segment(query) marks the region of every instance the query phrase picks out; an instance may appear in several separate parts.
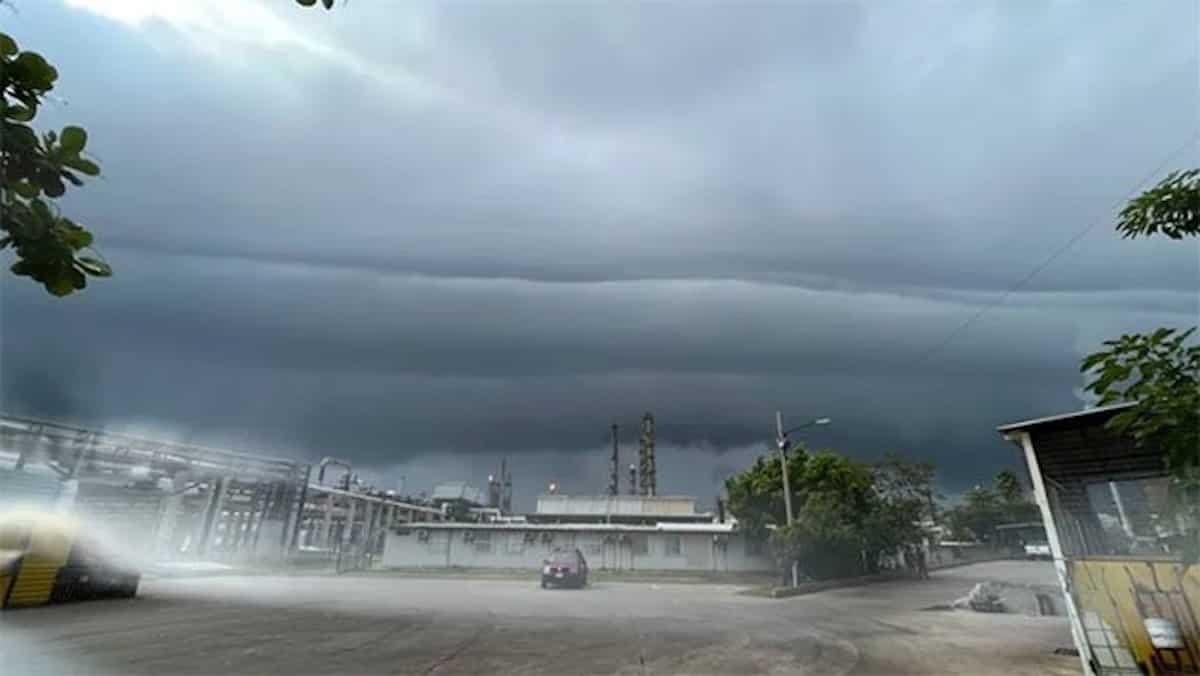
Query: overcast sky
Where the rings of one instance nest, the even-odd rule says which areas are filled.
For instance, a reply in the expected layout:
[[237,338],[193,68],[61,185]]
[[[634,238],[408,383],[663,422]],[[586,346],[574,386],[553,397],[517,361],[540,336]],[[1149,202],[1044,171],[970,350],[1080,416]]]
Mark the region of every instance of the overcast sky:
[[[354,0],[328,12],[281,0],[11,0],[0,21],[24,48],[39,50],[61,70],[56,95],[39,124],[84,124],[105,176],[65,199],[67,213],[91,227],[117,275],[67,300],[54,300],[23,279],[0,278],[4,411],[306,459],[340,455],[383,484],[422,490],[441,480],[483,481],[505,453],[516,468],[518,507],[553,479],[571,493],[604,490],[608,426],[616,420],[625,429],[624,461],[634,460],[636,420],[649,409],[659,422],[660,492],[695,494],[710,504],[722,480],[764,448],[777,408],[793,423],[822,414],[835,420],[808,439],[867,460],[892,450],[937,462],[945,490],[960,490],[1020,461],[994,431],[996,424],[1080,408],[1078,358],[1119,332],[1197,321],[1200,255],[1194,242],[1122,241],[1111,231],[1115,211],[1149,173],[1199,164],[1200,10],[1195,3],[887,2],[837,3],[434,2]],[[1096,227],[1019,291],[938,350],[957,325],[1019,281],[1083,228]]]

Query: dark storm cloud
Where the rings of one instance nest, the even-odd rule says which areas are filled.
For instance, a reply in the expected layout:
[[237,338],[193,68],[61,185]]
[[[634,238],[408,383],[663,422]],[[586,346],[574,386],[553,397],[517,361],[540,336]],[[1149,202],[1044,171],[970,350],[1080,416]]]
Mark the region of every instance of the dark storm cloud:
[[[69,105],[48,108],[47,122],[85,122],[107,177],[70,196],[66,209],[94,228],[119,274],[77,298],[54,302],[15,280],[4,279],[2,388],[6,410],[297,457],[347,456],[385,483],[484,477],[507,453],[530,492],[551,478],[576,491],[603,488],[608,424],[616,419],[630,432],[645,409],[658,416],[665,490],[711,497],[721,479],[760,451],[777,407],[791,416],[830,415],[836,422],[811,440],[870,458],[894,449],[940,462],[948,487],[967,484],[1015,459],[992,431],[997,422],[1079,407],[1077,358],[1119,331],[1195,321],[1199,280],[1195,247],[1174,242],[1120,242],[1110,230],[1114,207],[1142,176],[1194,133],[1197,116],[1196,7],[866,4],[686,5],[349,3],[328,15],[275,4],[164,5],[71,0],[91,13],[26,2],[10,30],[58,64]],[[930,351],[982,304],[989,304],[1074,233],[1095,222],[1095,232],[943,350]],[[1169,166],[1197,162],[1194,144]]]

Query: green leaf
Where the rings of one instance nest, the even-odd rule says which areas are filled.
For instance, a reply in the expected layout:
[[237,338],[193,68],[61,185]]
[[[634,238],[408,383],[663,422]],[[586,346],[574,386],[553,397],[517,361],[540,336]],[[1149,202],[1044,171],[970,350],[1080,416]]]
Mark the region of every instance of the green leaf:
[[48,171],[44,171],[38,175],[38,181],[42,189],[48,197],[55,198],[62,196],[65,192],[65,187],[59,175]]
[[10,66],[13,77],[23,83],[27,88],[39,91],[45,91],[53,88],[53,84],[58,75],[57,70],[52,66],[39,54],[32,52],[21,52],[13,61]]
[[98,277],[110,277],[112,273],[111,267],[105,262],[94,257],[86,256],[80,256],[76,258],[76,265],[88,274]]
[[73,249],[77,250],[91,246],[93,239],[91,233],[84,229],[76,227],[68,230],[63,234],[62,238],[64,242]]
[[1161,327],[1152,333],[1149,340],[1155,343],[1160,342],[1174,333],[1174,329],[1165,327]]
[[[72,293],[77,289],[82,287],[76,287],[74,277],[68,274],[59,273],[42,281],[44,286],[51,294],[61,298]],[[79,273],[71,268],[71,272]]]
[[17,44],[12,37],[4,33],[0,33],[0,55],[7,56],[11,56],[18,53],[19,49]]
[[36,108],[26,105],[12,105],[7,108],[6,113],[7,118],[19,122],[26,122],[32,120],[35,116]]
[[38,139],[33,129],[23,124],[8,124],[4,126],[4,145],[9,148],[16,146],[25,148],[36,147],[38,143]]
[[100,174],[100,168],[93,162],[87,159],[81,157],[65,159],[62,164],[83,174],[89,176],[96,176]]
[[87,133],[83,128],[76,126],[68,126],[63,128],[61,135],[61,145],[63,150],[70,155],[75,155],[82,151],[86,144],[87,138]]
[[47,204],[42,199],[35,199],[31,201],[30,208],[35,217],[44,225],[49,225],[55,220],[55,216]]
[[31,199],[38,196],[40,192],[40,188],[36,185],[28,181],[20,181],[11,185],[12,190],[22,197],[27,199]]

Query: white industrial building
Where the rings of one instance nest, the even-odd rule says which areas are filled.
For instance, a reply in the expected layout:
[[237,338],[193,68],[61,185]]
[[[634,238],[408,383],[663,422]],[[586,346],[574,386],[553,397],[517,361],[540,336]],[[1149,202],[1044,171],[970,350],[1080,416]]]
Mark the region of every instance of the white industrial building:
[[771,571],[775,568],[765,544],[740,532],[734,523],[720,523],[709,513],[696,513],[694,499],[686,497],[621,496],[587,497],[554,495],[539,497],[537,513],[488,523],[416,523],[392,530],[387,535],[381,562],[385,568],[466,568],[537,569],[549,553],[557,549],[580,549],[594,570],[727,572]]

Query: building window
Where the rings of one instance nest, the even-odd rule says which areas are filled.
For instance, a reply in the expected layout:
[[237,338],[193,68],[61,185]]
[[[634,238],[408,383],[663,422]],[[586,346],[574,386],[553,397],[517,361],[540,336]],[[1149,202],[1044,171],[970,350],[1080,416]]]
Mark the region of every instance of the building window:
[[507,552],[510,554],[522,554],[524,550],[525,540],[526,539],[525,534],[518,532],[514,533],[510,533],[508,537],[508,543]]
[[680,535],[667,535],[665,541],[665,554],[668,556],[682,556],[682,540]]
[[631,553],[635,555],[647,555],[649,551],[648,536],[645,534],[630,534],[629,538]]

